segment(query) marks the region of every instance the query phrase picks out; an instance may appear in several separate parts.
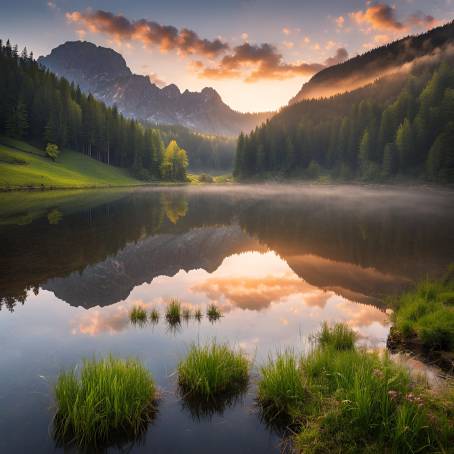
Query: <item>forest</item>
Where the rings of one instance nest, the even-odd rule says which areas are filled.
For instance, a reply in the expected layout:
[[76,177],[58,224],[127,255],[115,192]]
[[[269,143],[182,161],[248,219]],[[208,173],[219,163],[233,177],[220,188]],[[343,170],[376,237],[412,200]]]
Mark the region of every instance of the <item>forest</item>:
[[442,59],[433,57],[432,61],[414,65],[411,71],[384,77],[363,88],[328,98],[306,100],[283,109],[280,113],[250,134],[239,136],[235,164],[235,176],[241,179],[256,177],[303,177],[315,179],[325,176],[336,179],[347,180],[379,181],[399,178],[425,180],[443,183],[454,183],[454,71],[451,58],[446,54]]
[[25,140],[43,149],[50,144],[78,151],[107,164],[129,169],[133,175],[142,180],[178,179],[185,181],[188,164],[187,152],[174,141],[169,138],[169,144],[166,149],[158,129],[145,126],[133,119],[126,118],[119,113],[115,106],[109,107],[98,101],[91,94],[85,95],[78,87],[40,67],[26,48],[19,54],[17,46],[12,46],[8,40],[5,45],[0,39],[0,135]]

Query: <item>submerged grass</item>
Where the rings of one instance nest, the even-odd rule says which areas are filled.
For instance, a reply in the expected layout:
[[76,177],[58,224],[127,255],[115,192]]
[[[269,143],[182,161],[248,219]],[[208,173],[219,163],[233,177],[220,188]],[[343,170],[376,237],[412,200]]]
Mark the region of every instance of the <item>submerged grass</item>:
[[166,309],[166,320],[167,320],[169,324],[174,325],[181,323],[181,302],[177,299],[172,299],[169,303]]
[[131,322],[135,324],[142,324],[146,323],[147,319],[147,314],[144,308],[140,306],[134,306],[129,315],[130,319]]
[[81,446],[98,446],[121,434],[135,436],[139,435],[151,419],[155,410],[156,388],[151,374],[138,360],[132,359],[124,360],[111,357],[100,360],[85,360],[80,372],[76,369],[60,374],[55,389],[57,408],[55,420],[55,434],[58,439],[72,441]]
[[211,322],[216,321],[222,317],[222,315],[220,311],[216,305],[214,304],[210,304],[207,309],[207,317]]
[[191,317],[192,313],[190,308],[186,307],[182,309],[182,317],[185,321],[189,321],[189,320]]
[[203,316],[202,312],[200,308],[196,308],[198,309],[195,309],[194,314],[194,318],[198,321],[200,322]]
[[394,326],[394,335],[400,336],[404,341],[420,342],[424,348],[435,350],[454,351],[454,267],[450,267],[444,279],[440,281],[425,281],[421,283],[413,290],[406,293],[390,301],[395,308],[393,316]]
[[179,385],[184,395],[188,394],[192,397],[204,401],[215,399],[224,395],[239,392],[247,385],[248,379],[249,362],[245,355],[240,351],[236,351],[226,344],[218,344],[214,342],[203,346],[195,345],[191,347],[187,356],[178,366],[178,379]]
[[159,311],[155,308],[153,308],[150,313],[150,321],[153,323],[157,323],[159,321],[160,317]]
[[407,370],[393,362],[388,356],[356,348],[348,339],[354,340],[354,333],[346,326],[324,326],[319,337],[319,344],[308,354],[298,359],[288,351],[279,355],[261,370],[258,399],[263,408],[286,414],[297,434],[294,438],[295,447],[302,452],[394,452],[398,453],[431,452],[446,452],[453,442],[454,394],[452,390],[442,397],[438,397],[436,392],[428,388],[427,384],[413,382]]

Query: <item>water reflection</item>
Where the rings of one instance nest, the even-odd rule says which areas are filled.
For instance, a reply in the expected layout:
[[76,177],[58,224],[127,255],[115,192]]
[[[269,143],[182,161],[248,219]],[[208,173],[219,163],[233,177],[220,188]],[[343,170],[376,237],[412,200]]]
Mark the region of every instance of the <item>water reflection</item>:
[[[174,371],[191,343],[212,340],[232,343],[245,351],[258,367],[272,352],[289,347],[302,352],[307,346],[306,339],[319,329],[321,321],[349,323],[359,334],[363,344],[385,347],[389,324],[382,295],[398,291],[420,277],[440,275],[454,256],[454,206],[452,194],[444,191],[347,188],[312,188],[235,187],[218,189],[165,189],[39,194],[31,194],[31,198],[6,193],[0,201],[0,233],[2,240],[0,263],[0,383],[2,393],[0,411],[0,452],[48,452],[53,449],[48,436],[52,396],[51,385],[61,369],[75,366],[84,357],[109,354],[139,357],[152,372],[164,396],[159,415],[144,436],[143,444],[108,450],[130,449],[135,452],[236,452],[239,439],[245,452],[277,452],[279,441],[252,412],[254,391],[205,409],[175,394]],[[167,303],[177,297],[194,315],[198,309],[204,314],[200,321],[192,317],[171,330],[164,316]],[[159,310],[160,319],[140,327],[130,325],[129,312],[136,305]],[[211,303],[219,307],[224,317],[211,324],[205,313]],[[18,434],[17,427],[23,427],[27,437]]]
[[[78,313],[77,317],[71,321],[71,334],[76,335],[85,335],[116,334],[129,328],[129,314],[133,307],[140,306],[146,310],[148,314],[155,308],[161,316],[160,321],[155,326],[175,336],[185,330],[192,331],[199,322],[193,318],[182,324],[181,319],[171,324],[164,316],[170,298],[178,298],[193,315],[198,308],[205,314],[210,304],[216,304],[224,316],[214,328],[227,336],[232,328],[230,320],[236,320],[236,332],[246,332],[251,325],[255,334],[265,337],[267,332],[271,337],[285,326],[292,335],[299,332],[306,334],[316,330],[321,320],[344,321],[359,332],[364,338],[381,344],[385,341],[389,320],[385,311],[372,305],[354,303],[332,291],[325,290],[309,284],[296,275],[290,268],[287,263],[274,252],[260,253],[252,251],[227,257],[217,269],[211,273],[201,270],[180,271],[173,276],[159,276],[150,283],[146,283],[136,287],[129,297],[119,303],[102,308],[95,308]],[[257,347],[255,342],[247,348],[251,352]],[[205,318],[201,323],[204,327],[209,318]],[[253,315],[257,312],[261,314],[259,318]]]
[[[27,291],[39,287],[48,289],[72,305],[88,307],[109,305],[127,298],[133,288],[162,275],[172,276],[179,271],[202,268],[210,272],[218,268],[225,257],[244,251],[276,251],[297,275],[313,285],[336,292],[355,301],[374,304],[385,294],[397,291],[426,274],[437,275],[443,271],[453,256],[454,230],[453,198],[450,193],[432,190],[356,189],[305,188],[289,193],[285,190],[255,189],[237,187],[225,191],[176,189],[117,192],[101,191],[102,196],[82,192],[67,199],[57,194],[51,199],[39,200],[34,204],[15,199],[0,205],[0,231],[3,240],[0,261],[0,305],[14,310],[15,303],[23,302]],[[244,281],[228,282],[228,277],[216,282],[207,282],[205,292],[228,294],[232,289],[256,285],[252,277]],[[262,304],[263,295],[257,294],[257,302],[245,301],[241,304]],[[231,298],[240,302],[241,295],[232,293]],[[270,292],[275,284],[270,278],[267,285]],[[17,221],[25,217],[31,221],[27,224]],[[281,281],[280,285],[293,285]]]

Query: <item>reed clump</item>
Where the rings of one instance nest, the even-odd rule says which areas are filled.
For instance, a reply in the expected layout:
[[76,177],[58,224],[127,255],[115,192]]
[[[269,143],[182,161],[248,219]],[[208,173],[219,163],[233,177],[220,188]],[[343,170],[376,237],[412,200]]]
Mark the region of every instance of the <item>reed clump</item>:
[[137,436],[144,430],[152,418],[156,408],[156,386],[151,374],[137,359],[118,359],[111,356],[100,360],[84,360],[81,370],[75,369],[60,374],[55,387],[55,394],[57,409],[55,420],[55,436],[61,440],[70,440],[83,447],[98,446],[108,442],[110,438],[123,434],[130,436]]
[[134,324],[142,324],[146,323],[147,319],[147,314],[144,308],[140,306],[134,306],[129,315],[130,321]]
[[211,322],[219,320],[222,316],[222,314],[218,307],[214,304],[210,304],[207,309],[207,317]]
[[178,366],[178,380],[180,388],[185,396],[189,394],[192,398],[196,398],[205,401],[219,397],[224,395],[241,391],[246,386],[248,381],[249,361],[241,351],[233,349],[228,344],[219,344],[214,341],[205,345],[192,345],[187,356]]
[[181,323],[182,310],[181,306],[181,302],[177,299],[172,299],[167,305],[165,317],[169,324],[174,325]]

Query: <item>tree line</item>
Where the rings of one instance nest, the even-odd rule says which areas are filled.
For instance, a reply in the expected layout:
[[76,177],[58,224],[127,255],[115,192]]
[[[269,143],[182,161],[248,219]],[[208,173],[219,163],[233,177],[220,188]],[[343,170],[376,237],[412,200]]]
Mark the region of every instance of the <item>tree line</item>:
[[387,76],[366,87],[344,94],[325,99],[306,100],[285,109],[272,119],[248,135],[240,135],[238,140],[234,174],[240,178],[271,175],[317,177],[324,174],[343,179],[379,180],[399,176],[422,178],[439,182],[454,182],[454,67],[446,56],[445,61],[415,66],[410,73]]
[[135,176],[143,180],[176,178],[185,181],[188,162],[186,151],[178,147],[176,142],[168,141],[171,152],[167,152],[158,129],[145,126],[136,120],[127,118],[120,114],[115,106],[110,107],[97,100],[90,94],[83,94],[79,87],[41,67],[34,59],[32,53],[28,53],[26,48],[19,54],[17,46],[11,46],[9,40],[4,44],[0,39],[0,134],[29,141],[43,148],[49,143],[57,145],[61,148],[71,148],[107,164],[130,169]]

